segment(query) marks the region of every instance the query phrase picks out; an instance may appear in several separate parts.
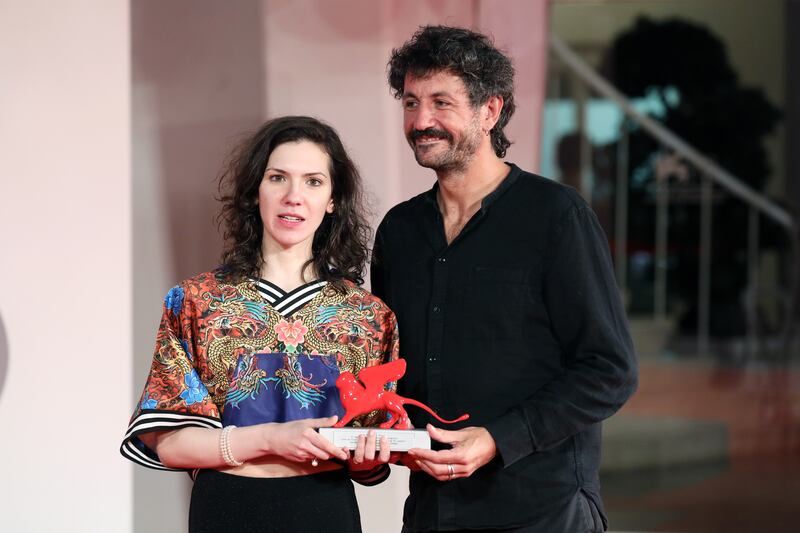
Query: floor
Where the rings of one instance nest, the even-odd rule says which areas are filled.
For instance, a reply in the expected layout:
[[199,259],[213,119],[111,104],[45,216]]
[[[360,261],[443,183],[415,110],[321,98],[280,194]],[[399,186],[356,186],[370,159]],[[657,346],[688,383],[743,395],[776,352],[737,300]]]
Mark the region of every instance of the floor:
[[639,391],[620,413],[651,417],[673,417],[722,422],[728,427],[728,457],[710,462],[603,476],[603,494],[613,531],[778,533],[785,532],[800,532],[800,364],[766,364],[746,361],[733,364],[664,359],[641,362]]

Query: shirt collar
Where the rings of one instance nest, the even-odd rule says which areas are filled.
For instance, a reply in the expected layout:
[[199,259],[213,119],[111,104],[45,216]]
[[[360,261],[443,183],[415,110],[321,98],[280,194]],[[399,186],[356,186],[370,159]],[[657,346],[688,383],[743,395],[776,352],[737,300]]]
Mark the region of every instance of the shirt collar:
[[[481,207],[480,211],[483,213],[517,181],[521,171],[514,163],[504,163],[510,167],[510,171],[499,185],[481,201]],[[429,191],[425,192],[424,199],[439,211],[437,196],[439,185],[438,179]]]

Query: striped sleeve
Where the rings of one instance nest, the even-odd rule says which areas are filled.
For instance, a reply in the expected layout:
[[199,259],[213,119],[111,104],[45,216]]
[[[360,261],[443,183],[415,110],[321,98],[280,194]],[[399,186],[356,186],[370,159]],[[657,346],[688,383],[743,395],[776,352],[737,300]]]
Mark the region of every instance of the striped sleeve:
[[365,486],[372,486],[380,484],[388,478],[391,472],[389,464],[383,463],[370,470],[350,470],[349,473],[350,478],[355,482]]
[[125,435],[120,451],[124,457],[142,466],[165,471],[183,471],[187,469],[175,469],[164,466],[159,459],[156,453],[145,445],[137,436],[148,432],[173,430],[188,427],[221,428],[222,425],[218,418],[156,410],[143,410],[131,422]]
[[191,333],[192,329],[192,311],[185,305],[183,287],[177,286],[170,290],[165,300],[162,317],[157,336],[156,346],[151,367],[142,395],[131,419],[119,450],[123,456],[140,465],[154,469],[172,471],[185,471],[164,466],[155,451],[147,447],[139,437],[147,433],[175,430],[188,427],[221,428],[222,424],[217,406],[212,400],[197,370]]

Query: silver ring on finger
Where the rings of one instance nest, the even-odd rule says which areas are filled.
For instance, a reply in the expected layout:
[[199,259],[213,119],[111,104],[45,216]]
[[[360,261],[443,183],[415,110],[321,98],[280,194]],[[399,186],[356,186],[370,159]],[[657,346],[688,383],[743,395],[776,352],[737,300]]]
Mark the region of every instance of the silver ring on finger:
[[448,471],[448,481],[452,480],[454,476],[455,473],[454,468],[452,464],[448,463],[447,465]]

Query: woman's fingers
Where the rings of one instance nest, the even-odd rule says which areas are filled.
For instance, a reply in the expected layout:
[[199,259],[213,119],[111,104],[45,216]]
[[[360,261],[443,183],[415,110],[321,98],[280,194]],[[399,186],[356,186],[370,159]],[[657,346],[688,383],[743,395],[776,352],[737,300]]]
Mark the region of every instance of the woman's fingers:
[[366,435],[359,435],[357,438],[357,442],[355,450],[353,452],[353,463],[360,464],[364,461],[364,457],[366,445]]
[[303,449],[304,454],[308,457],[303,457],[302,460],[313,459],[326,460],[330,459],[331,455],[323,449],[313,445],[309,443]]
[[341,460],[347,460],[347,454],[340,448],[336,446],[330,441],[321,435],[316,431],[312,429],[307,436],[310,443],[317,448],[325,452],[329,456],[324,458],[317,455],[320,459],[327,459],[331,457],[335,457]]
[[331,427],[338,421],[338,416],[334,415],[333,416],[320,418],[309,419],[305,419],[301,421],[301,422],[310,427],[316,428],[325,427]]
[[376,448],[376,432],[373,430],[369,430],[367,434],[365,452],[364,456],[366,460],[371,461],[375,460]]
[[300,438],[294,440],[297,452],[293,455],[300,461],[316,458],[322,460],[327,460],[333,457],[343,461],[351,460],[356,464],[367,462],[375,462],[386,463],[392,460],[391,449],[388,437],[383,436],[378,440],[376,431],[371,428],[366,435],[359,435],[356,446],[351,456],[349,450],[337,447],[315,430],[320,427],[329,427],[335,424],[338,419],[337,415],[323,418],[309,419],[288,423],[295,424],[294,429],[299,430],[295,435]]
[[328,427],[336,423],[337,416],[293,421],[270,426],[276,428],[269,434],[272,447],[276,454],[298,461],[306,461],[310,459],[328,460],[332,457],[345,461],[349,455],[317,432],[317,427]]
[[388,437],[382,436],[380,440],[380,450],[379,459],[381,462],[386,463],[390,461],[391,453],[389,441]]

